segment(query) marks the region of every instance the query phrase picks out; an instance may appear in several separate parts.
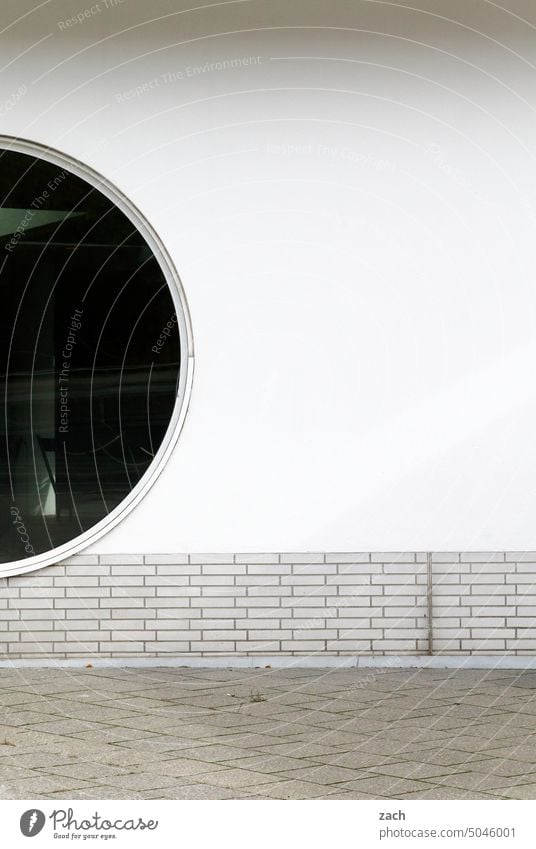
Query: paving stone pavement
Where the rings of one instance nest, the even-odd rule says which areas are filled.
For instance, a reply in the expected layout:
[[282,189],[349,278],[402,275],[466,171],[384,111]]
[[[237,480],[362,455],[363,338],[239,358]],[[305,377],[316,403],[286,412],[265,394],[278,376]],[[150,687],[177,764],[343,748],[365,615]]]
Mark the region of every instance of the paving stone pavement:
[[536,672],[515,670],[313,670],[309,669],[195,670],[183,668],[131,669],[109,667],[81,669],[0,669],[0,798],[133,799],[536,799]]

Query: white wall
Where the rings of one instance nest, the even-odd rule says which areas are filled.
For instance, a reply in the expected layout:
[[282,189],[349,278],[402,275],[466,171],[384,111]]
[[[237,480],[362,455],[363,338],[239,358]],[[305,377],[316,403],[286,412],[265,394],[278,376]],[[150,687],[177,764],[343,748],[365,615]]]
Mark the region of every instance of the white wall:
[[[306,0],[244,0],[181,13],[196,1],[102,0],[85,21],[66,27],[64,21],[92,5],[54,0],[35,9],[32,0],[4,0],[0,13],[0,112],[2,131],[49,144],[86,162],[110,179],[140,207],[162,237],[181,274],[193,320],[196,368],[190,411],[173,459],[142,504],[90,550],[97,552],[534,549],[536,545],[536,282],[534,248],[536,167],[536,7],[528,1],[505,0],[506,12],[484,1],[416,0],[423,13],[395,3]],[[239,59],[242,66],[189,75],[188,67]],[[145,85],[148,90],[132,97],[125,93]],[[24,86],[16,105],[10,97]]]

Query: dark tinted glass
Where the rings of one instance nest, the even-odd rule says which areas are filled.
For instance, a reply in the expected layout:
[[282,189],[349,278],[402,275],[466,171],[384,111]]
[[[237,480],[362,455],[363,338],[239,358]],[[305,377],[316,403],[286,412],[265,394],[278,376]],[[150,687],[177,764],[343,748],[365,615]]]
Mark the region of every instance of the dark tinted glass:
[[3,398],[0,426],[0,562],[20,560],[65,544],[100,522],[125,499],[147,471],[168,429],[176,401],[180,364],[180,339],[174,303],[165,277],[149,246],[130,220],[103,194],[76,175],[38,158],[5,150],[0,153],[0,390]]

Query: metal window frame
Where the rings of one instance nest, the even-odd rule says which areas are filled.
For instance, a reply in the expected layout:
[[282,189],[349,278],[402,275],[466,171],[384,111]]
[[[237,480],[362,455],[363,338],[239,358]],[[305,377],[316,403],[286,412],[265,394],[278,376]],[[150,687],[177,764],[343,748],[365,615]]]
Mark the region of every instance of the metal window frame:
[[194,366],[194,351],[193,334],[188,304],[181,280],[172,259],[154,229],[142,212],[110,181],[92,168],[69,155],[54,148],[26,139],[0,134],[0,149],[14,151],[38,157],[69,171],[100,191],[116,205],[140,232],[151,249],[165,277],[175,306],[180,337],[181,363],[175,407],[165,436],[151,464],[139,482],[117,507],[90,529],[69,542],[41,554],[15,561],[0,563],[0,577],[19,575],[57,563],[78,553],[102,537],[123,520],[140,502],[154,484],[166,465],[178,440],[187,414],[192,390]]

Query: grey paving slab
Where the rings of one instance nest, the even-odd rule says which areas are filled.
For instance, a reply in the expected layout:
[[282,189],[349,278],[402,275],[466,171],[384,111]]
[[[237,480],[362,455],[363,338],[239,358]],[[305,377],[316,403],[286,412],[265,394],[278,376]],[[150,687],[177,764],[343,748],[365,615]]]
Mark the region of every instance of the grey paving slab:
[[110,669],[38,669],[0,670],[0,798],[297,799],[536,799],[536,674],[514,670],[323,670],[293,669],[209,670],[180,668]]

